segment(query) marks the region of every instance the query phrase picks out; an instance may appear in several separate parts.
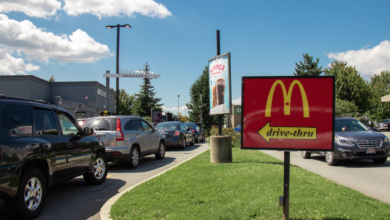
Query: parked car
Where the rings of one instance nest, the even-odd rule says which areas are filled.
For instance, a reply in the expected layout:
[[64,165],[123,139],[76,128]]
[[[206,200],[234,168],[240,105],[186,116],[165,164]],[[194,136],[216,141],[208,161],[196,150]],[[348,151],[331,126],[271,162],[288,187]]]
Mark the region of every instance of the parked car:
[[390,119],[384,119],[380,121],[375,124],[375,128],[379,129],[380,130],[389,130],[390,128],[388,125],[390,123]]
[[104,183],[107,173],[107,162],[105,149],[103,143],[93,136],[93,130],[88,127],[82,129],[74,118],[64,109],[29,100],[1,96],[0,101],[0,199],[5,200],[6,207],[10,215],[16,219],[32,219],[37,217],[41,212],[44,206],[49,187],[58,183],[66,181],[83,174],[85,182],[92,185]]
[[88,120],[84,123],[83,127],[90,127],[94,129],[94,135],[105,144],[107,155],[107,160],[110,162],[114,161],[119,162],[124,162],[128,168],[134,168],[138,167],[140,158],[147,155],[154,154],[157,159],[164,159],[166,147],[165,141],[160,132],[157,132],[144,118],[137,116],[123,116],[117,115],[115,116],[109,116],[88,118]]
[[240,124],[236,126],[233,130],[238,133],[242,132],[241,131],[241,124]]
[[164,122],[157,125],[156,128],[164,137],[166,142],[166,146],[169,147],[173,147],[178,146],[184,149],[186,148],[187,144],[193,145],[195,141],[194,133],[192,132],[190,128],[187,127],[185,123],[178,121],[173,121],[171,122]]
[[206,141],[205,140],[205,133],[204,129],[200,123],[194,122],[186,122],[185,124],[191,129],[194,134],[196,144],[197,143]]
[[372,159],[376,163],[386,163],[389,151],[389,137],[388,137],[381,133],[373,131],[366,127],[364,124],[357,120],[352,118],[335,118],[335,136],[334,151],[323,151],[319,152],[315,151],[302,151],[301,153],[303,158],[306,159],[310,158],[312,153],[318,153],[324,155],[328,165],[335,165],[340,160]]

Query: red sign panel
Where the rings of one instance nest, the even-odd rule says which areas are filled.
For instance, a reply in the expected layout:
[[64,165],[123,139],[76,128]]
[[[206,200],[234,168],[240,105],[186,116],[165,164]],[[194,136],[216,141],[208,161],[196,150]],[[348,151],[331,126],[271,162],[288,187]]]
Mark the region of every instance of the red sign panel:
[[299,150],[328,151],[333,150],[334,142],[334,76],[320,76],[318,77],[242,77],[242,130],[241,149],[260,149],[283,150]]

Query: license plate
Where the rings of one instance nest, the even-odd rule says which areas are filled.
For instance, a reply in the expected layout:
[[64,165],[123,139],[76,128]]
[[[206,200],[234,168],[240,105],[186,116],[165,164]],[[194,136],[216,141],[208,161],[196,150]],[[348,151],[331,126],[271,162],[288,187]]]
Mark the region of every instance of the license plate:
[[376,150],[373,148],[370,148],[366,149],[366,154],[376,154]]

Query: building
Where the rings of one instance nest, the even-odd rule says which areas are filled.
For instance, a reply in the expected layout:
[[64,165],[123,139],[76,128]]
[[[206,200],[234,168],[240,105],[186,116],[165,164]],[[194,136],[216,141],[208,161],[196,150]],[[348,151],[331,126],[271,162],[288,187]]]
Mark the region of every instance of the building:
[[229,127],[233,127],[234,129],[237,125],[241,124],[241,105],[233,105],[233,109],[232,109],[233,111],[231,115],[230,114],[231,119],[229,125]]
[[106,95],[106,87],[96,81],[80,81],[58,82],[49,82],[47,81],[32,75],[0,75],[0,94],[10,97],[22,98],[24,99],[45,101],[52,105],[58,106],[65,109],[76,118],[99,116],[100,112],[106,110],[105,103],[106,98],[109,98],[109,106],[108,110],[115,113],[115,92],[110,90],[109,95]]

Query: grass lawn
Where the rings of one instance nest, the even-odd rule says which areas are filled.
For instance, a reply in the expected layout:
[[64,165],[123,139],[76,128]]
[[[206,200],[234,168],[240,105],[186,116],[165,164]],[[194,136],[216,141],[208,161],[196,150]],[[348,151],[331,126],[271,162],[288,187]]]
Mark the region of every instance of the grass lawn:
[[[171,170],[145,183],[126,193],[112,206],[111,215],[113,219],[262,219],[283,219],[283,207],[278,205],[279,196],[283,196],[283,162],[258,151],[244,150],[233,148],[233,163],[225,164],[210,164],[210,152],[207,151]],[[390,219],[390,205],[364,195],[360,193],[295,166],[290,167],[290,218],[295,219]]]

